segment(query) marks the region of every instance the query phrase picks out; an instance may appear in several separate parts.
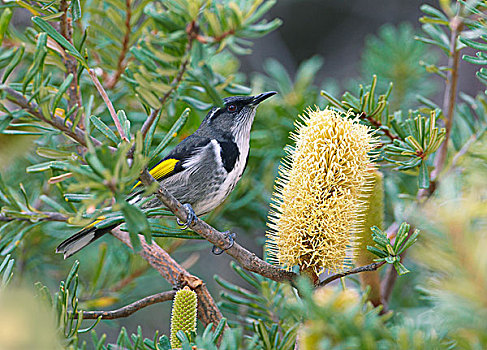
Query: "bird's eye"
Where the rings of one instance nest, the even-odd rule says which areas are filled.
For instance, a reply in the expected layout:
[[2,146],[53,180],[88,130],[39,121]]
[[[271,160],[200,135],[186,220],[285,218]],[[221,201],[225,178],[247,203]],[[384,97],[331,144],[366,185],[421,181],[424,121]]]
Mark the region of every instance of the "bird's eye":
[[236,105],[232,104],[227,107],[227,108],[229,112],[235,112],[237,109]]

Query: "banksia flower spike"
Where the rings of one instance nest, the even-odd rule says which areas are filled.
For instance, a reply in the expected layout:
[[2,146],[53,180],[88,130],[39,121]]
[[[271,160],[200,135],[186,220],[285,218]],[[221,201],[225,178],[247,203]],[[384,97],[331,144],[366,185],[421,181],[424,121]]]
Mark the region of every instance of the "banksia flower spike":
[[352,250],[354,243],[353,232],[357,227],[363,203],[361,196],[367,184],[367,175],[372,166],[369,153],[374,147],[376,140],[372,135],[369,127],[363,125],[349,113],[345,115],[330,109],[320,110],[308,109],[307,114],[301,117],[302,122],[297,122],[297,131],[290,136],[296,143],[296,147],[288,152],[288,156],[283,160],[276,186],[271,211],[269,216],[267,250],[269,260],[290,269],[298,264],[302,271],[310,271],[317,275],[324,269],[338,271],[350,263]]
[[[368,174],[371,178],[370,185],[363,193],[363,199],[367,204],[363,209],[363,219],[358,224],[357,233],[360,238],[358,242],[359,243],[355,260],[358,266],[363,266],[373,263],[376,256],[367,250],[367,246],[374,246],[375,242],[373,241],[370,228],[373,226],[383,229],[384,215],[384,199],[383,176],[381,172],[374,169]],[[370,286],[370,290],[368,298],[375,307],[381,304],[380,282],[379,271],[361,272],[360,279],[363,287]]]
[[192,332],[196,332],[197,303],[197,294],[187,286],[177,292],[174,298],[172,310],[170,342],[173,349],[181,347],[181,343],[176,335],[178,331],[183,331],[188,335]]

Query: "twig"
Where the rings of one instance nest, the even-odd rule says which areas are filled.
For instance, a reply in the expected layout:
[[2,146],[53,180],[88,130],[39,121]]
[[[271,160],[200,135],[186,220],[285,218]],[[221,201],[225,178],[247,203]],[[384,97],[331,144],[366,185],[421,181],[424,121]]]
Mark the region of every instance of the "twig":
[[121,75],[124,70],[126,66],[126,62],[124,62],[129,46],[130,35],[132,30],[130,20],[131,22],[131,0],[125,0],[126,7],[125,34],[122,43],[122,48],[118,60],[117,64],[117,68],[114,74],[108,80],[106,84],[107,89],[113,89],[119,80]]
[[[78,108],[82,106],[81,95],[78,85],[78,76],[77,67],[78,63],[74,57],[70,55],[66,55],[63,59],[66,68],[65,77],[72,73],[73,79],[68,89],[68,109],[70,109],[77,104]],[[72,23],[72,19],[68,17],[68,0],[61,0],[60,5],[60,12],[62,12],[62,15],[60,19],[60,32],[72,45],[73,43],[72,36],[73,32]],[[83,115],[79,122],[80,128],[84,128],[84,120]]]
[[119,282],[109,290],[112,292],[117,292],[121,290],[131,283],[137,278],[144,274],[149,268],[149,265],[146,264],[132,273],[128,276],[119,281]]
[[369,271],[374,271],[385,264],[387,262],[383,261],[382,261],[359,267],[329,276],[329,277],[319,283],[318,286],[321,287],[326,285],[337,279],[350,275]]
[[401,138],[393,134],[387,129],[380,128],[383,126],[382,123],[372,117],[368,116],[365,112],[362,112],[359,117],[360,119],[364,119],[366,120],[373,126],[377,129],[383,132],[385,136],[387,136],[392,142],[396,139],[400,139]]
[[[182,64],[178,73],[171,83],[171,87],[159,100],[161,105],[164,105],[170,96],[179,86],[182,80],[184,74],[190,61],[189,56]],[[151,115],[149,117],[144,123],[141,129],[142,136],[144,138],[152,125],[160,110],[161,109],[157,109],[152,111]],[[188,53],[191,49],[192,45],[192,41],[189,41],[187,51]]]
[[[36,221],[67,221],[68,218],[69,217],[61,213],[55,212],[22,212],[22,214],[28,216],[35,217]],[[31,219],[27,217],[21,217],[9,216],[4,214],[0,214],[0,222],[19,221],[31,221]]]
[[[188,43],[186,48],[186,52],[187,58],[183,61],[177,74],[171,83],[170,89],[159,99],[161,106],[163,106],[171,95],[179,86],[190,62],[190,52],[193,45],[193,41],[197,35],[198,30],[196,25],[194,21],[187,25],[186,31],[188,36]],[[150,115],[145,121],[141,129],[142,138],[145,139],[145,137],[161,110],[161,108],[157,108],[152,111]],[[127,155],[128,158],[132,158],[135,147],[135,143],[128,152]]]
[[[397,271],[392,264],[387,271],[381,283],[381,302],[387,309],[389,299],[390,299],[394,286],[398,276]],[[391,230],[397,231],[397,223],[394,222],[387,230],[389,238],[391,235]],[[410,238],[414,231],[414,229],[411,225],[406,241]],[[405,250],[400,256],[402,261],[406,254]]]
[[114,319],[126,317],[147,306],[166,301],[169,301],[173,299],[176,291],[166,291],[149,296],[118,309],[110,311],[82,311],[83,319],[96,319],[101,316],[103,320],[104,319]]
[[429,191],[425,194],[422,194],[422,197],[429,196],[434,192],[431,189],[435,189],[437,180],[439,175],[443,169],[446,161],[449,140],[453,123],[454,111],[456,99],[456,94],[458,79],[460,53],[460,49],[457,48],[457,41],[463,27],[463,21],[461,17],[455,15],[450,22],[451,31],[450,38],[450,53],[448,61],[447,80],[443,102],[443,111],[445,118],[445,124],[446,132],[445,137],[436,154],[434,162],[434,169],[431,173],[431,181],[432,183]]
[[109,98],[105,90],[99,81],[98,78],[95,73],[92,69],[88,69],[89,74],[94,84],[104,101],[107,106],[111,116],[114,122],[118,132],[123,141],[128,141],[127,137],[124,132],[119,119],[114,108],[112,103]]
[[[11,97],[10,101],[21,107],[36,118],[52,126],[61,131],[66,135],[78,142],[82,146],[86,147],[86,139],[85,132],[77,126],[73,129],[73,124],[69,121],[55,115],[51,115],[49,119],[44,116],[35,102],[30,102],[19,92],[4,85],[0,85],[0,89],[6,92]],[[102,144],[100,141],[91,136],[90,138],[94,145],[98,146]]]
[[[226,235],[218,231],[197,217],[188,227],[213,244],[224,250],[226,254],[232,256],[246,270],[257,273],[272,280],[279,282],[293,282],[297,276],[296,273],[279,268],[264,261],[237,243],[234,243],[231,248],[226,249],[230,243]],[[160,201],[170,210],[172,211],[177,218],[184,222],[188,219],[186,210],[179,201],[162,186],[160,186],[155,194]],[[140,180],[146,187],[152,184],[155,180],[146,169],[140,176]]]
[[448,169],[444,175],[446,175],[453,171],[456,168],[459,161],[469,150],[472,145],[487,131],[487,126],[484,126],[480,131],[472,135],[455,155],[452,160],[448,168]]
[[[142,249],[136,252],[142,257],[166,279],[171,284],[177,286],[187,285],[198,294],[198,317],[205,326],[212,322],[214,326],[220,322],[222,315],[203,281],[197,277],[192,275],[178,264],[170,255],[154,242],[149,245],[145,240],[143,236],[139,236]],[[112,229],[112,234],[128,246],[132,248],[128,232],[123,232],[118,228]]]

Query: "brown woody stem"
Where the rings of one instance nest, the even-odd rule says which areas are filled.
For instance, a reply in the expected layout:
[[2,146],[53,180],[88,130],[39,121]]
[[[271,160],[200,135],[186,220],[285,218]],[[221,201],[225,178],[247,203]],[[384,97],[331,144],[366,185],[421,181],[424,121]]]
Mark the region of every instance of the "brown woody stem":
[[[226,249],[230,243],[226,235],[218,231],[197,217],[189,226],[190,229],[197,233],[208,241],[225,251],[225,253],[231,256],[244,268],[249,271],[255,272],[263,276],[278,282],[292,282],[298,276],[294,272],[283,270],[264,261],[237,243],[235,243],[228,249]],[[172,211],[177,218],[184,222],[187,222],[187,214],[186,210],[178,200],[163,187],[160,185],[155,195],[168,209]],[[140,176],[141,182],[147,187],[156,181],[146,169]]]
[[[198,317],[205,326],[211,323],[216,326],[220,322],[222,315],[203,281],[197,277],[192,275],[182,267],[164,250],[154,242],[148,245],[143,236],[139,236],[142,248],[138,253],[143,258],[167,280],[172,285],[180,287],[186,285],[196,292],[198,297]],[[113,235],[127,245],[132,248],[129,235],[128,233],[116,228],[111,231]]]
[[339,273],[330,276],[321,282],[320,282],[318,286],[321,287],[326,285],[337,279],[350,275],[369,271],[374,271],[385,264],[387,262],[383,261],[382,261],[359,267]]
[[118,60],[117,64],[117,68],[113,76],[109,78],[106,84],[107,89],[113,89],[119,80],[121,75],[124,70],[126,66],[125,58],[129,48],[130,35],[132,30],[130,20],[131,22],[131,17],[132,13],[131,8],[131,0],[125,0],[126,9],[125,30],[125,34],[122,43],[122,48]]
[[[55,212],[22,212],[23,215],[35,217],[37,221],[67,221],[68,218],[69,217],[61,213]],[[0,214],[0,222],[19,221],[30,221],[31,219],[27,217],[21,217],[11,216]]]
[[[73,56],[69,55],[65,55],[63,59],[66,68],[65,77],[72,73],[73,79],[69,87],[67,92],[69,97],[68,102],[68,110],[71,110],[76,104],[79,108],[82,106],[81,93],[78,86],[78,73],[77,68],[78,64],[76,60]],[[72,37],[73,35],[72,19],[68,17],[68,11],[69,5],[67,0],[61,0],[60,5],[60,12],[62,12],[62,15],[60,19],[60,32],[72,45],[73,43]],[[84,128],[84,120],[83,115],[79,122],[80,128]]]
[[[85,132],[77,126],[74,129],[72,123],[56,115],[51,115],[49,119],[44,116],[35,102],[30,102],[19,92],[11,88],[4,86],[0,86],[0,90],[5,91],[10,97],[10,101],[24,109],[36,118],[50,125],[63,132],[67,136],[78,142],[81,146],[87,147],[85,136]],[[91,140],[96,147],[102,144],[100,141],[90,136]]]
[[147,306],[166,301],[172,300],[176,292],[177,291],[166,291],[149,296],[118,309],[110,311],[82,311],[83,319],[97,319],[100,317],[103,319],[114,319],[126,317]]
[[459,72],[460,50],[457,46],[457,42],[463,28],[463,18],[456,16],[450,20],[450,29],[451,27],[448,64],[447,77],[447,81],[443,98],[443,111],[446,131],[445,138],[436,153],[434,161],[434,168],[431,173],[430,182],[430,187],[419,192],[418,197],[420,200],[431,196],[437,188],[437,180],[445,165],[448,149],[448,145],[453,123],[457,87]]
[[124,132],[119,119],[111,101],[110,100],[105,90],[99,81],[94,71],[90,69],[88,69],[89,74],[94,84],[102,98],[107,106],[111,116],[114,122],[118,132],[123,141],[128,141],[127,137]]

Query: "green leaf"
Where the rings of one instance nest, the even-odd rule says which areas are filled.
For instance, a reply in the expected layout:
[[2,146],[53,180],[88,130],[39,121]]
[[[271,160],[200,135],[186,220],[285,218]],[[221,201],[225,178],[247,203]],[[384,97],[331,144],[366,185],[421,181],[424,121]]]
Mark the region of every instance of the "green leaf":
[[[44,147],[39,147],[36,149],[36,153],[40,156],[45,158],[56,159],[71,159],[73,158],[73,154],[72,152],[55,149],[48,148]],[[40,163],[43,164],[47,164],[45,163]]]
[[17,66],[20,62],[25,50],[25,45],[23,42],[19,48],[17,48],[17,49],[14,56],[11,60],[7,67],[5,68],[2,79],[2,83],[3,85],[11,73]]
[[188,118],[190,112],[190,108],[186,108],[178,119],[173,125],[156,148],[150,155],[151,160],[158,156],[165,148],[177,135],[177,134],[185,124]]
[[68,289],[69,289],[71,282],[78,272],[79,268],[79,262],[77,259],[73,264],[73,265],[66,279],[65,284],[65,288]]
[[397,272],[400,276],[408,273],[409,271],[403,264],[397,261],[393,264]]
[[165,335],[164,335],[159,338],[159,343],[158,345],[161,350],[171,350],[171,346],[169,338]]
[[382,250],[381,250],[376,247],[371,246],[367,246],[367,250],[369,251],[375,255],[381,258],[384,258],[388,256],[389,255]]
[[193,107],[198,110],[207,110],[211,108],[212,106],[212,104],[208,103],[206,103],[197,99],[187,96],[184,96],[180,97],[180,100],[186,102]]
[[69,87],[74,77],[72,73],[70,73],[65,79],[64,81],[59,88],[58,91],[54,97],[52,108],[52,110],[55,110],[59,103],[63,95]]
[[92,123],[101,133],[115,144],[119,144],[120,140],[112,130],[99,118],[93,115],[89,117]]
[[138,237],[139,234],[142,234],[149,245],[152,241],[150,226],[146,217],[144,213],[138,208],[130,204],[118,195],[117,198],[117,203],[121,206],[121,210],[123,214],[125,219],[125,223],[126,227],[129,232],[132,245],[133,249],[136,251],[141,248],[140,241]]
[[162,111],[162,109],[157,113],[156,117],[147,133],[144,142],[144,155],[147,156],[149,155],[149,151],[151,144],[152,146],[153,137],[157,128],[158,122],[159,122]]
[[58,203],[53,199],[44,194],[40,196],[39,195],[39,200],[43,202],[48,205],[54,209],[58,212],[65,212],[65,209]]
[[442,20],[448,22],[448,18],[444,13],[437,9],[427,4],[424,4],[420,6],[420,10],[426,14],[434,18]]
[[72,44],[58,32],[47,22],[41,18],[36,16],[32,18],[32,22],[36,24],[39,28],[45,32],[54,40],[59,44],[65,48],[70,54],[78,60],[81,65],[87,69],[89,69],[88,65],[84,58]]
[[462,37],[460,39],[461,42],[470,47],[480,51],[487,51],[487,44],[480,43],[473,40]]
[[430,180],[429,175],[428,168],[425,161],[423,160],[420,165],[418,177],[418,180],[419,188],[425,189],[430,187]]
[[81,12],[81,8],[80,1],[78,0],[72,0],[71,3],[71,10],[72,20],[75,21],[76,21],[81,18],[82,14]]
[[404,242],[407,238],[409,232],[410,226],[410,225],[405,222],[403,222],[400,226],[396,235],[396,237],[393,249],[397,253],[398,248],[401,247]]
[[12,269],[15,261],[14,259],[10,259],[10,254],[8,254],[5,258],[0,266],[0,271],[2,274],[2,279],[0,282],[0,287],[4,287],[8,284],[11,279],[13,275]]
[[219,323],[214,332],[212,336],[212,342],[215,344],[217,344],[218,338],[220,337],[224,330],[227,322],[226,323],[226,318],[222,318]]
[[0,17],[0,45],[2,44],[4,36],[6,32],[12,16],[12,11],[10,8],[6,8],[2,13]]
[[468,55],[463,55],[462,58],[464,60],[467,62],[474,64],[482,65],[486,65],[487,63],[487,58],[470,56]]
[[417,238],[420,232],[420,231],[416,229],[406,242],[398,252],[398,254],[401,254],[413,244],[417,241]]
[[[105,177],[104,174],[106,171],[106,169],[104,165],[93,151],[85,155],[85,159],[90,168],[92,169],[94,173],[101,177],[100,181]],[[79,171],[83,168],[79,168],[74,170],[77,171],[75,172],[81,173],[84,171]]]
[[125,113],[125,111],[121,110],[120,109],[117,113],[117,115],[119,119],[123,130],[128,139],[130,140],[130,129],[131,125]]

